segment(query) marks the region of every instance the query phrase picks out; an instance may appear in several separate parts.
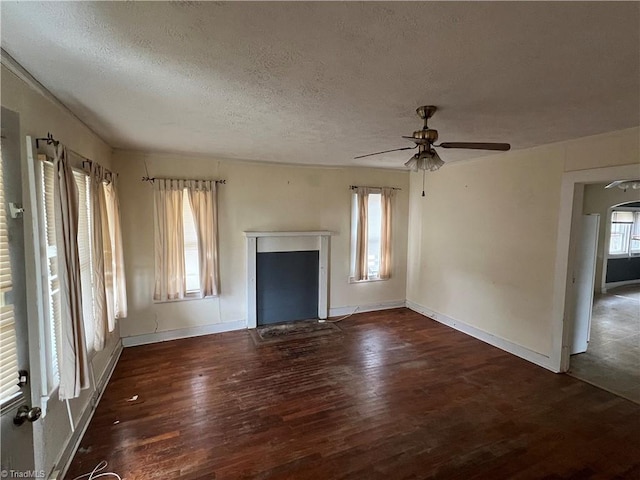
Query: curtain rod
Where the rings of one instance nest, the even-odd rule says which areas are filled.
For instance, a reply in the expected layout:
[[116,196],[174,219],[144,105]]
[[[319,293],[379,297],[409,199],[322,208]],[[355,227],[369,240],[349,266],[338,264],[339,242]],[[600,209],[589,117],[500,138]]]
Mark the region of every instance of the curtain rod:
[[166,180],[189,181],[212,181],[216,183],[217,184],[226,184],[226,179],[213,180],[197,179],[183,179],[164,177],[153,177],[143,176],[141,179],[142,182],[147,182],[154,183],[155,180]]
[[150,177],[147,166],[146,160],[144,161],[145,171],[146,175],[141,178],[141,181],[144,182],[154,183],[156,179],[161,180],[166,180],[189,181],[212,181],[218,184],[226,184],[226,179],[212,180],[207,180],[199,179],[201,180],[191,179],[181,179],[165,177]]
[[350,184],[349,189],[354,190],[358,188],[365,188],[376,189],[389,188],[393,190],[402,190],[401,188],[395,187],[384,187],[374,186],[376,187],[368,186],[361,186],[351,185]]
[[[46,142],[47,145],[52,145],[56,147],[61,143],[54,138],[52,134],[48,131],[47,137],[37,138],[35,140],[36,144],[36,148],[40,148],[40,142]],[[82,160],[82,165],[86,170],[86,164],[92,165],[94,161],[65,146],[66,150],[70,153],[78,157]],[[109,182],[113,181],[114,175],[116,178],[119,174],[115,174],[108,169],[103,167],[105,174],[105,179]]]

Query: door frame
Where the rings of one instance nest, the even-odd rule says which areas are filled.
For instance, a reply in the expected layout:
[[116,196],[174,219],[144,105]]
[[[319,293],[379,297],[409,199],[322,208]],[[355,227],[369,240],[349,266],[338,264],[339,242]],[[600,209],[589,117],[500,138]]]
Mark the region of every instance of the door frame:
[[45,312],[42,299],[45,298],[41,282],[42,268],[40,261],[38,206],[34,154],[34,143],[31,136],[24,135],[21,128],[21,141],[25,142],[24,147],[21,151],[23,195],[25,247],[25,272],[27,280],[27,311],[29,330],[29,353],[31,372],[31,400],[33,405],[41,406],[42,412],[42,417],[40,421],[34,422],[33,427],[35,470],[40,471],[45,469],[45,436],[43,420],[47,413],[48,392],[46,370]]
[[572,280],[575,261],[575,249],[577,244],[580,218],[582,214],[582,207],[585,184],[601,183],[624,178],[635,178],[638,174],[638,163],[627,165],[565,172],[562,177],[555,266],[554,271],[552,346],[550,361],[551,367],[558,372],[565,372],[569,369],[571,335],[573,327],[573,311],[575,298]]

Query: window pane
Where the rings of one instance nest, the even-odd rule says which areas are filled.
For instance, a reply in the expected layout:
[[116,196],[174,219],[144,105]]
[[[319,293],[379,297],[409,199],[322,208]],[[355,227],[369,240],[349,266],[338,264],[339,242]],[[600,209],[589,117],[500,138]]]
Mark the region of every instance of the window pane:
[[50,323],[51,333],[51,362],[50,366],[53,386],[57,385],[59,382],[59,369],[57,345],[60,332],[60,320],[61,315],[60,294],[58,281],[57,278],[49,282],[49,289],[50,293],[49,300],[49,306],[50,316],[52,320]]
[[630,249],[632,253],[640,253],[640,212],[634,212],[634,222],[632,227],[631,238]]
[[611,223],[611,232],[609,250],[609,254],[624,254],[628,253],[628,248],[631,228],[631,224],[619,223]]
[[48,262],[47,298],[49,327],[47,334],[47,345],[49,361],[48,370],[50,388],[54,387],[59,383],[58,364],[58,337],[60,330],[60,304],[58,280],[58,268],[56,252],[55,220],[54,211],[54,168],[51,163],[40,161],[42,181],[42,199],[43,222]]
[[184,252],[185,264],[185,273],[186,293],[200,292],[200,281],[199,262],[198,245],[195,224],[189,198],[188,192],[185,188],[184,192],[183,203]]
[[378,277],[379,272],[381,249],[381,194],[369,194],[368,199],[368,273],[369,277]]
[[358,203],[357,196],[354,192],[351,197],[351,226],[350,249],[350,276],[352,279],[355,275],[356,265],[356,250],[357,236],[358,214]]

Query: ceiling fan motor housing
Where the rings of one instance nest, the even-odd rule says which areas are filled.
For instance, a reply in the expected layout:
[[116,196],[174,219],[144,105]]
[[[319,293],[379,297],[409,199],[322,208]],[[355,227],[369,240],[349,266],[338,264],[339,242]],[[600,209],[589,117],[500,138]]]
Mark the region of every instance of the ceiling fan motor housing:
[[421,130],[415,131],[414,130],[413,135],[414,140],[424,140],[424,142],[418,142],[421,143],[427,143],[432,144],[437,141],[438,137],[438,131],[433,129],[425,129]]

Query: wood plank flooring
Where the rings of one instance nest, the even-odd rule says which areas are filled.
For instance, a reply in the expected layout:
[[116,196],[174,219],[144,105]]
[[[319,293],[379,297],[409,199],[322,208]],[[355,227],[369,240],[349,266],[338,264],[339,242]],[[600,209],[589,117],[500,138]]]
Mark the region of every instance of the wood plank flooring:
[[109,462],[108,470],[116,472],[124,479],[475,479],[640,479],[640,406],[571,377],[550,372],[405,309],[354,315],[339,324],[344,333],[256,347],[246,330],[125,349],[67,475],[67,480],[90,471],[101,459]]

